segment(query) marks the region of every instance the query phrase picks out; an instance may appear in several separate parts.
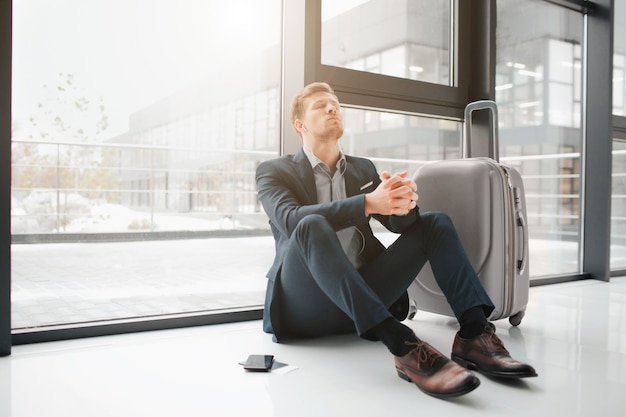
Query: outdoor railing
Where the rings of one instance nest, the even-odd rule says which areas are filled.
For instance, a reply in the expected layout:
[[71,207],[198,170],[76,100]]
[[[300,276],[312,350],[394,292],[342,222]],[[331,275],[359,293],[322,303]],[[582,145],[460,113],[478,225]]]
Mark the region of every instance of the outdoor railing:
[[276,156],[275,152],[247,150],[192,147],[175,147],[104,143],[37,142],[13,140],[12,187],[12,234],[50,233],[98,233],[136,231],[229,229],[267,227],[256,198],[253,172],[260,161]]
[[[258,202],[254,180],[255,167],[263,160],[275,157],[277,153],[272,151],[138,145],[114,143],[96,143],[40,142],[13,140],[12,187],[12,222],[14,235],[81,233],[96,234],[134,232],[268,229],[267,219]],[[579,175],[576,168],[567,173],[560,167],[579,167],[580,153],[501,157],[501,161],[520,170],[525,183],[529,224],[543,228],[545,233],[578,234],[579,220]],[[414,171],[429,161],[372,157],[380,169]],[[617,229],[626,228],[626,191],[612,195],[617,208],[612,219]],[[547,162],[551,168],[545,173],[528,169]],[[626,172],[613,172],[614,182],[626,178]],[[614,158],[626,155],[626,151],[614,151]]]

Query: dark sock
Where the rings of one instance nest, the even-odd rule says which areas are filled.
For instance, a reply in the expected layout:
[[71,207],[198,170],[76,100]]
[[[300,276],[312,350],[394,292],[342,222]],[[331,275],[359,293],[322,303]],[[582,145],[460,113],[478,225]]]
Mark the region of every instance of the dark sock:
[[465,339],[473,338],[481,334],[488,325],[488,321],[486,317],[482,306],[477,306],[469,309],[463,313],[459,319],[460,328],[459,332],[459,336]]
[[398,321],[396,318],[391,317],[386,319],[371,329],[371,332],[377,336],[383,344],[385,344],[391,353],[396,356],[404,356],[414,347],[406,344],[405,342],[417,342],[417,338],[412,330]]

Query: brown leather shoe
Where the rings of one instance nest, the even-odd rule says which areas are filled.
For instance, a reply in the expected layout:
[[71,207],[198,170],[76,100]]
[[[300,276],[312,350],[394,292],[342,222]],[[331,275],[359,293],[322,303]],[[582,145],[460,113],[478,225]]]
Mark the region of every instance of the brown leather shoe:
[[457,363],[469,369],[478,371],[488,376],[506,378],[515,378],[536,377],[537,373],[533,367],[518,361],[512,358],[500,339],[495,333],[495,326],[490,323],[480,335],[471,339],[466,339],[462,338],[457,334],[454,341],[451,357]]
[[401,357],[393,356],[398,376],[406,381],[414,383],[425,393],[438,398],[449,398],[459,396],[470,392],[479,386],[480,380],[469,371],[444,356],[429,344],[418,339],[416,343],[404,342],[415,347],[406,355]]

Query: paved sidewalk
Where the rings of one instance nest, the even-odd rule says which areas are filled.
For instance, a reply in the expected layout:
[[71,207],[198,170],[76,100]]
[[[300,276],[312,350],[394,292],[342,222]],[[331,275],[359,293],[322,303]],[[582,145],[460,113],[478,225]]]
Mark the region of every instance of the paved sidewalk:
[[12,245],[12,328],[20,329],[52,325],[210,310],[262,305],[266,282],[265,274],[273,257],[274,249],[272,236],[262,237],[249,237],[105,243],[68,243]]
[[[274,245],[272,236],[256,237],[208,238],[198,239],[103,243],[12,244],[12,328],[26,329],[35,327],[116,319],[133,318],[187,312],[211,311],[241,307],[262,307],[266,282],[265,275],[274,256]],[[573,242],[561,242],[534,240],[530,244],[531,276],[546,276],[566,270],[577,271],[577,244]],[[376,234],[385,245],[390,245],[397,236],[386,232]]]

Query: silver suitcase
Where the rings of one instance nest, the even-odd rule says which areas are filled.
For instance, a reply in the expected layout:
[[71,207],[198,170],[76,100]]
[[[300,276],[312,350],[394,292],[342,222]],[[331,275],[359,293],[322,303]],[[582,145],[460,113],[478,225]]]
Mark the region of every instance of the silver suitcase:
[[[494,102],[484,100],[468,104],[465,113],[465,132],[463,140],[463,159],[432,162],[418,169],[414,176],[418,189],[420,211],[442,211],[450,216],[471,262],[486,290],[495,305],[495,309],[489,318],[494,321],[508,317],[513,326],[519,325],[525,313],[529,292],[528,241],[524,187],[519,171],[498,162],[497,107]],[[408,289],[412,307],[411,318],[420,310],[453,316],[452,311],[435,281],[428,262]],[[493,158],[469,158],[469,149],[471,142],[471,115],[474,110],[489,109],[492,115]]]

